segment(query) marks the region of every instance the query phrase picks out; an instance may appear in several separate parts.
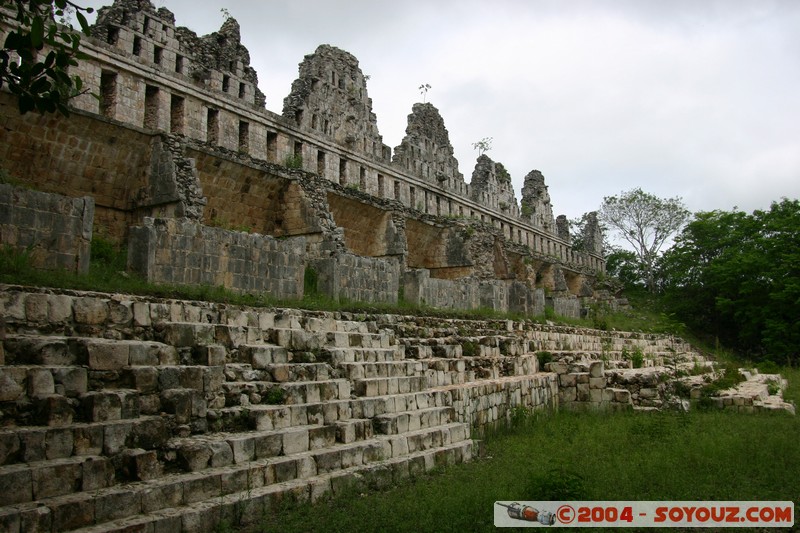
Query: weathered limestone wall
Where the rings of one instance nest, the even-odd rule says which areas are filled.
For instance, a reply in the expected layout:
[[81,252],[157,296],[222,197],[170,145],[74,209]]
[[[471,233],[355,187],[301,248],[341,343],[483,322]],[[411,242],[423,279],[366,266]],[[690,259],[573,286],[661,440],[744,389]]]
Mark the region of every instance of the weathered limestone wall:
[[301,237],[282,239],[204,226],[196,222],[184,219],[156,219],[146,218],[143,226],[131,227],[129,242],[129,267],[150,281],[160,283],[222,286],[235,291],[258,293],[266,293],[278,299],[300,299],[303,294],[303,280],[305,264],[305,239]]
[[129,127],[124,127],[75,112],[69,119],[55,115],[19,114],[15,102],[9,94],[0,91],[0,159],[2,167],[14,181],[38,190],[72,196],[92,196],[96,207],[96,224],[112,237],[121,238],[125,233],[131,210],[149,203],[148,185],[154,136]]
[[359,255],[375,257],[403,255],[407,251],[405,227],[399,227],[396,218],[391,211],[329,191],[327,196],[330,209],[337,226],[343,228],[346,248]]
[[313,261],[313,266],[316,270],[318,278],[318,291],[334,299],[367,302],[397,303],[401,273],[400,264],[397,260],[365,257],[347,253],[342,253],[334,256]]
[[64,269],[76,272],[88,272],[90,257],[90,248],[94,215],[94,200],[90,197],[70,198],[55,194],[33,191],[0,183],[0,246],[9,248],[18,254],[29,253],[32,266],[47,269]]
[[575,296],[554,296],[547,298],[547,303],[552,306],[553,311],[555,315],[565,317],[580,317],[581,302]]
[[452,405],[459,419],[468,423],[474,427],[485,429],[497,422],[510,420],[515,409],[550,410],[557,408],[559,395],[557,374],[538,374],[523,380],[506,380],[502,379],[481,381],[473,386],[453,389],[446,393],[449,397],[448,405]]
[[536,316],[544,314],[545,301],[543,289],[533,289],[524,283],[498,280],[482,280],[474,278],[466,278],[455,280],[433,278],[428,270],[424,269],[406,271],[403,277],[403,296],[406,301],[417,304],[449,309],[492,309],[497,311],[529,313]]

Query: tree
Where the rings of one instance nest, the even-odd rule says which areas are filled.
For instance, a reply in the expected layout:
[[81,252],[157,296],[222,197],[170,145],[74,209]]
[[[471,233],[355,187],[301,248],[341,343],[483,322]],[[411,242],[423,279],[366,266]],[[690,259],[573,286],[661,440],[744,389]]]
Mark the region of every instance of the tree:
[[473,149],[478,149],[479,156],[488,151],[491,150],[491,145],[493,138],[491,137],[486,137],[472,144]]
[[78,75],[69,76],[69,66],[77,66],[77,60],[83,57],[80,51],[80,34],[69,25],[56,23],[56,16],[63,22],[67,14],[74,14],[84,34],[89,35],[89,26],[84,14],[93,12],[92,8],[83,8],[67,0],[0,0],[0,22],[9,28],[0,56],[0,89],[4,86],[17,98],[19,111],[23,114],[35,110],[41,113],[58,112],[69,115],[68,100],[84,92],[82,81]]
[[647,288],[652,292],[656,291],[655,263],[666,241],[686,223],[690,214],[679,197],[662,199],[636,188],[616,196],[605,197],[599,212],[601,220],[631,245],[640,263],[645,276]]
[[665,304],[696,331],[712,334],[725,344],[747,352],[757,358],[768,358],[776,362],[797,361],[800,357],[800,278],[800,200],[785,200],[773,203],[769,211],[756,210],[751,215],[740,211],[718,211],[698,213],[675,240],[675,244],[663,257],[659,265]]
[[423,103],[425,103],[428,90],[431,89],[431,85],[426,83],[421,85],[420,85],[418,89],[423,97]]

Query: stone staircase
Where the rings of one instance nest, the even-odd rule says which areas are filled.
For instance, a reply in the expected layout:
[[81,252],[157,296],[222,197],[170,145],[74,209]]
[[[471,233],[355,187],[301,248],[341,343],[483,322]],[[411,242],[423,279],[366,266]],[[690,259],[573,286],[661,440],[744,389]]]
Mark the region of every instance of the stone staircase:
[[4,320],[0,372],[0,531],[209,531],[222,520],[238,524],[256,521],[284,500],[311,501],[355,487],[364,490],[389,486],[441,466],[469,461],[474,453],[470,427],[505,418],[513,407],[553,407],[554,385],[551,374],[539,373],[535,356],[528,353],[499,358],[490,350],[476,358],[465,357],[457,340],[433,350],[424,338],[398,338],[390,317],[355,317],[346,314],[252,309],[196,302],[149,300],[123,295],[59,292],[5,286],[0,293],[0,312]]
[[[617,378],[637,372],[624,357],[637,349],[653,373],[664,363],[693,358],[691,348],[677,339],[632,333],[608,332],[503,320],[487,321],[248,308],[198,302],[149,299],[130,296],[0,286],[0,316],[3,320],[0,375],[0,532],[44,531],[210,531],[223,520],[235,525],[253,523],[285,501],[313,502],[328,494],[387,487],[438,467],[469,461],[477,448],[470,432],[511,418],[516,409],[594,408],[609,409],[643,408],[642,382]],[[539,357],[551,360],[541,372]]]

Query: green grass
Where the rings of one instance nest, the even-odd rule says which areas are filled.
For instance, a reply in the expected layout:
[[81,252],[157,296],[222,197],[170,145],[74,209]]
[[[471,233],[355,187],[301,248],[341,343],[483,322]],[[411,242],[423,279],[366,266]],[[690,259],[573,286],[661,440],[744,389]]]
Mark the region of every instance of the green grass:
[[635,413],[599,414],[563,412],[548,416],[532,416],[515,429],[486,439],[487,458],[452,467],[383,492],[347,495],[310,507],[306,505],[285,509],[263,517],[256,531],[271,532],[338,532],[493,531],[493,501],[502,500],[789,500],[800,503],[800,448],[797,444],[800,419],[782,413],[740,414],[718,411],[683,414],[665,413]]

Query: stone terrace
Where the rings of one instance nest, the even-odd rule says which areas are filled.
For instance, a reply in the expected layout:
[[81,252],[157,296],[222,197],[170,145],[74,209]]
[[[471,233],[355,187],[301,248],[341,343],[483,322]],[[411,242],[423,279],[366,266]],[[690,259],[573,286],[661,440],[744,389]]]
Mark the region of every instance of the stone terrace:
[[[311,502],[354,485],[361,490],[381,488],[418,476],[435,467],[469,461],[478,448],[472,432],[510,418],[515,409],[597,408],[632,409],[634,395],[622,386],[611,385],[603,365],[624,366],[623,351],[639,348],[653,363],[672,353],[690,354],[690,347],[676,339],[638,334],[598,331],[501,320],[487,321],[248,308],[218,304],[4,286],[0,288],[0,316],[4,317],[0,376],[0,531],[209,531],[224,518],[233,524],[254,521],[285,499]],[[536,353],[544,350],[557,360],[542,373]]]

